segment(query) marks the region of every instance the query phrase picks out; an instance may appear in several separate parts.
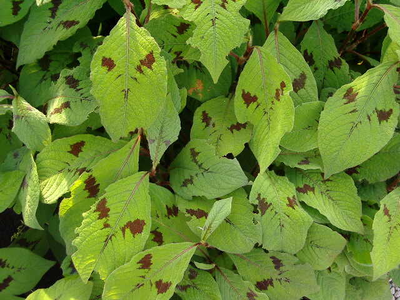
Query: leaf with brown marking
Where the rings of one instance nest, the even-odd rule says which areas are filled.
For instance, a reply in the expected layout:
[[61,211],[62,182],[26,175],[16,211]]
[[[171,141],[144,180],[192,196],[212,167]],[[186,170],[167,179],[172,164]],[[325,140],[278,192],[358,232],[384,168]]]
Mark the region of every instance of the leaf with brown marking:
[[156,119],[165,102],[167,94],[167,72],[165,59],[160,54],[161,49],[154,39],[146,29],[138,26],[132,13],[126,13],[114,27],[96,52],[91,63],[91,75],[92,87],[91,92],[99,104],[102,123],[113,141],[116,141],[138,128],[142,127],[148,129]]
[[0,7],[2,8],[0,11],[0,27],[6,26],[16,22],[22,19],[28,12],[31,6],[34,2],[34,0],[0,0]]
[[322,171],[323,168],[321,156],[320,155],[318,149],[316,149],[306,152],[296,152],[284,149],[283,149],[278,157],[276,158],[275,163],[282,163],[292,168],[297,168],[305,170],[314,169],[318,169]]
[[272,171],[268,171],[262,174],[259,174],[254,182],[250,195],[250,202],[257,205],[260,212],[262,232],[262,243],[264,249],[276,251],[282,251],[293,254],[299,251],[304,246],[308,231],[312,223],[312,219],[302,208],[299,204],[294,186],[286,177],[278,176]]
[[112,143],[109,139],[86,134],[88,135],[75,135],[71,137],[59,139],[54,141],[40,152],[36,159],[41,191],[44,203],[52,203],[56,202],[58,198],[68,191],[77,178],[81,175],[82,168],[90,169],[98,162],[102,159],[123,146],[126,142]]
[[396,70],[399,62],[387,62],[369,70],[349,84],[342,86],[333,96],[329,98],[321,115],[318,131],[318,140],[320,152],[324,163],[325,178],[349,168],[359,165],[370,158],[384,147],[392,137],[398,122],[399,110],[399,105],[396,101],[396,95],[393,90],[393,85],[397,83],[398,74]]
[[103,295],[103,300],[136,299],[151,299],[166,300],[170,299],[174,292],[176,286],[182,279],[185,271],[196,249],[197,244],[189,243],[175,243],[152,248],[137,254],[126,264],[116,269],[106,280]]
[[78,235],[72,243],[78,250],[71,256],[75,267],[84,282],[86,282],[94,270],[98,271],[103,281],[112,271],[126,263],[136,254],[142,250],[150,233],[151,223],[151,218],[150,197],[148,192],[149,186],[147,174],[143,172],[139,172],[109,185],[105,190],[105,194],[99,195],[98,200],[83,216],[83,221],[81,226],[77,230]]
[[197,109],[194,116],[194,120],[191,131],[191,139],[203,139],[208,143],[215,146],[218,155],[221,156],[231,153],[235,156],[239,155],[244,148],[244,144],[250,141],[252,130],[252,125],[247,122],[243,123],[238,122],[234,110],[234,100],[223,97],[218,97],[204,103],[199,107]]
[[239,273],[245,281],[250,281],[259,291],[268,295],[272,299],[297,300],[303,296],[307,296],[318,291],[319,288],[317,284],[314,272],[309,264],[301,264],[296,257],[285,253],[275,252],[266,253],[261,249],[253,249],[251,252],[241,255],[230,254],[229,256],[235,264]]

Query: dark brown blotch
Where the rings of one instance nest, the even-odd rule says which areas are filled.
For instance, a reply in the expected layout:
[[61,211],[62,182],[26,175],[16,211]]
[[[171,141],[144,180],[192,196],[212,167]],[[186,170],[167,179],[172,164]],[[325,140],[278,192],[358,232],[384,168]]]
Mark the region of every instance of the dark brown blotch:
[[268,290],[269,286],[274,287],[274,283],[272,278],[268,278],[270,279],[265,279],[261,281],[256,282],[256,286],[259,290],[263,291],[264,290]]
[[140,63],[141,64],[137,66],[136,69],[139,73],[143,74],[143,71],[142,66],[147,68],[151,70],[153,70],[152,66],[155,62],[155,58],[153,54],[153,51],[150,52],[150,53],[146,55],[144,59],[139,61]]
[[194,178],[192,175],[188,178],[184,179],[183,183],[182,183],[181,187],[187,187],[189,185],[193,185],[194,181],[193,182]]
[[85,141],[80,141],[70,146],[70,151],[66,151],[69,153],[77,157],[78,157],[81,152],[83,151],[82,149],[85,145]]
[[49,68],[52,61],[50,58],[50,56],[46,54],[42,58],[38,60],[38,64],[40,67],[42,71],[49,71]]
[[378,120],[380,124],[384,121],[388,121],[390,117],[393,113],[393,109],[388,109],[390,110],[376,110],[376,115],[377,113]]
[[50,17],[50,18],[55,19],[57,15],[57,10],[58,12],[59,7],[62,3],[62,0],[51,0],[52,5],[53,6],[49,8],[50,12],[51,12]]
[[152,234],[153,234],[153,236],[152,241],[153,241],[159,245],[160,246],[164,243],[163,239],[163,235],[162,232],[161,232],[156,229],[149,232]]
[[144,227],[146,224],[147,223],[143,220],[137,219],[133,221],[129,221],[121,228],[123,236],[125,239],[125,235],[126,229],[129,229],[133,237],[143,232]]
[[74,75],[69,75],[65,77],[64,76],[65,82],[71,89],[73,89],[78,92],[78,91],[82,90],[81,88],[79,89],[80,80],[77,79],[72,76]]
[[197,218],[198,219],[202,218],[206,218],[208,217],[208,213],[205,211],[201,209],[186,209],[186,212],[191,216],[193,216]]
[[169,207],[167,204],[166,207],[168,220],[170,217],[174,217],[178,216],[179,210],[177,206],[176,205],[172,205],[172,207]]
[[161,294],[166,293],[172,284],[173,283],[169,281],[165,282],[164,283],[161,279],[155,282],[155,283],[157,290],[157,294]]
[[309,54],[307,49],[303,52],[303,56],[308,64],[311,66],[313,66],[315,63],[315,59],[314,61],[313,54],[311,53]]
[[12,276],[10,276],[10,275],[6,277],[0,284],[0,291],[2,291],[8,287],[10,283],[10,282],[14,280]]
[[80,22],[76,20],[67,20],[65,21],[61,21],[58,25],[57,27],[61,26],[65,29],[69,29],[74,26],[78,25]]
[[198,273],[195,269],[191,268],[189,270],[189,274],[188,276],[190,280],[193,280],[197,278],[198,274]]
[[298,164],[299,165],[309,165],[310,163],[311,162],[307,159],[305,159],[301,160]]
[[384,208],[383,211],[384,215],[388,217],[388,222],[391,222],[391,218],[392,218],[389,210],[386,205],[387,204],[384,204]]
[[257,102],[258,98],[255,94],[253,97],[250,93],[251,92],[245,92],[245,90],[242,90],[242,98],[244,102],[245,103],[247,108],[253,103]]
[[19,1],[15,0],[13,1],[12,2],[12,15],[17,16],[20,10],[21,10],[21,6],[20,5],[25,1],[23,0]]
[[99,212],[99,214],[98,219],[100,220],[106,218],[110,217],[109,216],[110,209],[107,206],[107,199],[105,198],[103,198],[97,203],[96,207],[95,212]]
[[85,187],[84,190],[88,191],[89,195],[88,194],[87,198],[93,198],[97,196],[100,190],[99,188],[100,184],[98,183],[96,183],[96,178],[91,175],[83,182],[85,183]]
[[136,263],[142,265],[138,268],[141,269],[146,269],[150,270],[150,268],[152,264],[152,256],[151,254],[147,254]]
[[304,183],[303,187],[298,187],[297,186],[296,191],[303,194],[308,194],[306,193],[311,192],[315,193],[315,188],[310,186],[311,185],[305,184]]
[[195,11],[197,9],[202,5],[203,1],[199,0],[191,0],[191,1],[195,6]]
[[259,192],[256,199],[258,200],[258,206],[261,213],[261,216],[263,216],[267,210],[271,207],[272,203],[268,203],[265,198],[261,197],[261,195]]
[[328,66],[330,70],[331,68],[332,72],[334,68],[340,69],[342,65],[342,61],[340,57],[338,57],[336,58],[328,61]]
[[282,262],[282,260],[281,260],[275,256],[271,256],[270,258],[272,261],[274,265],[275,270],[280,271],[281,267],[285,266],[284,265]]
[[101,66],[107,68],[108,72],[112,71],[116,66],[116,65],[113,60],[112,58],[106,57],[102,57],[102,62]]
[[178,34],[181,35],[182,35],[189,29],[190,25],[191,24],[187,23],[182,22],[177,26],[175,26],[177,29]]
[[245,123],[241,123],[237,122],[236,124],[233,124],[229,127],[228,128],[232,134],[234,130],[239,131],[242,129],[246,129],[247,127],[247,122]]
[[293,89],[295,93],[297,93],[302,89],[304,89],[305,85],[305,84],[307,77],[305,73],[306,72],[302,72],[299,76],[299,77],[293,80]]
[[250,300],[256,300],[257,295],[254,291],[249,288],[249,290],[246,294],[247,299]]
[[347,169],[345,172],[346,173],[351,176],[351,175],[355,174],[359,174],[359,171],[357,169],[361,167],[359,166],[355,166],[355,167]]
[[296,206],[298,206],[298,204],[296,200],[296,197],[294,196],[292,197],[287,197],[287,202],[288,200],[287,206],[293,209],[295,209]]
[[228,4],[228,1],[226,0],[222,0],[222,3],[219,5],[226,10],[227,9],[226,4]]
[[357,92],[356,94],[351,86],[346,92],[343,97],[343,99],[344,99],[348,100],[343,104],[348,104],[353,102],[355,101],[358,94]]
[[212,119],[206,111],[203,111],[202,114],[202,118],[201,122],[206,124],[206,127],[210,127],[212,120]]
[[52,110],[51,115],[58,114],[62,113],[64,110],[70,108],[70,102],[68,101],[62,103],[60,103],[62,104],[58,107]]
[[176,287],[179,291],[184,292],[186,292],[186,290],[194,286],[190,285],[177,285]]

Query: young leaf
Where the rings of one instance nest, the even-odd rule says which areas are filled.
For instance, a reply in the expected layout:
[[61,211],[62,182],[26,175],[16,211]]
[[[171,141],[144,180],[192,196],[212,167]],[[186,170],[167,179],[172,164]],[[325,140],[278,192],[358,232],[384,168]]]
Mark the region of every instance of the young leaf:
[[189,142],[179,154],[171,165],[171,185],[175,192],[185,198],[190,199],[194,196],[204,196],[209,199],[211,199],[223,196],[247,184],[247,179],[238,162],[236,159],[231,160],[226,158],[221,158],[215,155],[215,148],[202,140],[194,139]]
[[46,118],[40,111],[33,107],[20,96],[18,94],[13,101],[13,111],[14,125],[12,130],[18,137],[29,149],[39,151],[41,150],[51,142],[51,132]]
[[318,171],[300,171],[290,170],[287,174],[291,181],[295,184],[298,197],[300,201],[304,201],[308,205],[317,209],[320,213],[326,216],[333,225],[341,229],[354,232],[363,233],[363,227],[361,221],[361,200],[357,194],[357,190],[351,177],[345,173],[341,173],[324,180],[324,175]]
[[380,210],[376,213],[373,224],[374,237],[371,255],[373,266],[373,276],[374,280],[380,277],[398,266],[400,262],[400,254],[397,250],[400,246],[399,242],[400,238],[399,231],[397,230],[400,221],[400,217],[398,205],[400,197],[400,188],[397,188],[385,197],[380,203]]
[[0,7],[2,8],[0,11],[0,27],[2,27],[16,22],[20,20],[28,13],[29,9],[34,1],[35,0],[24,0],[20,1],[16,0],[11,1],[9,0],[0,0]]
[[322,22],[318,21],[313,23],[308,30],[301,44],[301,50],[305,59],[313,71],[319,89],[330,87],[336,88],[340,88],[341,86],[350,82],[349,67],[347,63],[340,56],[337,50],[333,37],[325,31]]
[[75,275],[66,277],[59,280],[54,284],[50,287],[45,289],[38,289],[29,295],[25,300],[48,300],[52,299],[63,300],[77,299],[82,300],[89,300],[92,291],[93,283],[91,282],[84,284],[79,277]]
[[332,9],[336,9],[344,5],[348,0],[290,0],[288,4],[285,8],[279,20],[280,22],[287,21],[294,21],[303,22],[313,20],[317,20],[325,16],[328,11]]
[[[70,1],[61,0],[59,1],[52,1],[41,6],[33,6],[28,19],[25,24],[19,47],[17,66],[30,63],[44,56],[45,52],[51,49],[60,40],[64,40],[71,36],[80,28],[84,27],[88,21],[92,18],[96,10],[102,7],[105,0],[96,0],[88,1],[84,0]],[[39,38],[41,42],[37,42]]]
[[153,169],[157,169],[156,168],[160,161],[162,156],[169,146],[178,139],[178,136],[181,129],[180,119],[177,111],[171,99],[171,96],[167,96],[167,99],[164,106],[155,122],[148,128],[147,133],[147,139],[148,141],[150,154],[153,162]]
[[263,248],[269,250],[282,251],[293,254],[299,251],[304,246],[309,228],[313,222],[310,216],[299,206],[294,185],[285,177],[278,176],[272,171],[268,171],[259,174],[254,182],[250,195],[250,202],[258,205],[259,210],[261,215],[262,237]]
[[167,92],[167,72],[165,60],[160,55],[160,48],[147,30],[136,25],[134,15],[130,12],[125,14],[111,31],[109,36],[105,38],[103,43],[96,52],[91,63],[91,79],[93,84],[91,92],[99,103],[102,123],[114,142],[139,127],[148,128],[156,119],[165,101]]
[[190,300],[194,299],[199,300],[222,300],[221,295],[216,282],[211,274],[205,271],[198,270],[190,266],[186,271],[182,280],[176,287],[175,293],[180,296],[184,300]]
[[318,91],[316,82],[310,67],[307,63],[302,55],[282,33],[278,32],[278,36],[273,31],[268,37],[265,47],[276,57],[278,62],[283,66],[286,72],[290,77],[292,81],[293,90],[290,95],[295,105],[296,106],[304,103],[318,100]]
[[200,60],[209,71],[213,79],[214,83],[217,83],[220,75],[228,63],[226,57],[231,50],[239,46],[244,40],[244,36],[248,29],[249,21],[241,16],[239,11],[246,1],[242,0],[229,1],[223,0],[206,0],[202,1],[193,1],[187,2],[186,6],[180,11],[182,17],[189,21],[191,21],[197,26],[193,32],[193,36],[186,42],[201,51],[201,55]]
[[57,140],[53,142],[39,153],[36,159],[41,188],[41,192],[43,197],[43,201],[48,204],[56,202],[58,198],[68,191],[71,186],[83,171],[89,170],[99,161],[106,156],[120,148],[125,144],[124,142],[114,143],[107,139],[90,135],[77,135],[70,137]]
[[307,296],[314,293],[318,290],[314,272],[308,264],[300,264],[297,258],[288,254],[276,252],[265,253],[262,249],[255,249],[249,253],[242,255],[229,255],[235,264],[239,273],[244,279],[249,281],[256,286],[257,289],[266,294],[272,299],[298,300],[301,296]]
[[231,212],[232,201],[232,197],[229,198],[220,200],[214,203],[210,211],[206,221],[202,229],[202,233],[201,238],[202,241],[206,241]]
[[223,300],[241,300],[246,299],[253,300],[251,299],[264,300],[269,300],[269,298],[266,294],[258,292],[253,284],[248,281],[244,281],[241,276],[235,273],[230,270],[223,268],[219,268],[220,272],[216,272],[216,280],[218,284],[221,294]]
[[76,230],[78,237],[73,241],[73,245],[77,247],[77,251],[72,256],[74,265],[83,281],[86,283],[93,270],[97,270],[103,280],[113,271],[126,263],[137,253],[142,250],[150,233],[151,221],[150,198],[148,192],[148,173],[140,172],[120,180],[110,185],[106,188],[104,193],[88,212],[84,214],[84,218],[81,226]]
[[1,264],[0,273],[0,296],[2,299],[8,295],[20,295],[34,288],[41,278],[54,264],[54,262],[45,259],[24,248],[0,248],[0,260]]
[[331,266],[336,257],[341,253],[345,246],[347,242],[340,234],[325,226],[313,223],[309,230],[304,248],[295,255],[303,262],[308,263],[312,266],[314,270],[322,270],[326,269]]
[[398,77],[397,69],[398,63],[388,62],[371,69],[351,83],[343,86],[328,100],[321,115],[318,132],[318,140],[320,152],[324,163],[325,179],[348,168],[356,166],[370,158],[387,144],[392,137],[398,121],[399,111],[399,104],[395,102],[396,96],[393,89]]
[[129,262],[115,270],[106,280],[103,295],[103,300],[120,299],[139,299],[148,300],[152,299],[165,300],[170,299],[174,292],[175,287],[182,279],[185,271],[196,249],[197,244],[189,243],[176,243],[153,248],[136,254]]
[[289,95],[292,90],[291,80],[283,68],[270,53],[266,45],[261,48],[255,47],[253,53],[240,76],[236,90],[235,103],[235,111],[237,118],[240,123],[251,122],[254,126],[253,135],[250,146],[259,164],[262,173],[273,161],[279,153],[279,143],[284,134],[293,128],[294,116],[294,109],[293,102]]

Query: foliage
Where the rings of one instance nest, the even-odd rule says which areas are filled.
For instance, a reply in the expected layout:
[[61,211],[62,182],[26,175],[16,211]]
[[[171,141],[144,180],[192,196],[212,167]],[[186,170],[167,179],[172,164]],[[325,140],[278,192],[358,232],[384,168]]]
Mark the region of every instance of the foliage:
[[400,56],[400,0],[25,0],[0,0],[0,208],[4,237],[0,241],[0,299],[96,299],[269,300],[391,300],[388,279],[400,282],[400,136],[399,132]]

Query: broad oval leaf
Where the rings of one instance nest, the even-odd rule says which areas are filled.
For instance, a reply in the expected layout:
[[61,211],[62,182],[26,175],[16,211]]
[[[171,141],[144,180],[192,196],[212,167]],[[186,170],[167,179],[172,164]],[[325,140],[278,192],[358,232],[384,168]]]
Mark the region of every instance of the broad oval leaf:
[[2,212],[8,208],[14,201],[20,189],[23,180],[25,175],[22,171],[18,170],[11,171],[5,172],[0,172],[0,212]]
[[237,160],[233,160],[216,156],[214,147],[206,143],[204,140],[194,139],[189,142],[176,158],[171,165],[171,185],[175,192],[185,198],[190,199],[194,196],[202,196],[211,199],[223,196],[247,184],[248,181]]
[[114,300],[124,299],[137,300],[135,299],[151,300],[155,299],[160,300],[165,300],[170,299],[174,292],[176,286],[182,279],[185,271],[196,249],[197,244],[189,243],[177,243],[175,244],[169,244],[147,250],[136,254],[129,262],[115,270],[106,280],[103,295],[103,300],[107,300],[116,299]]
[[78,234],[77,238],[73,241],[73,245],[77,247],[77,251],[71,256],[75,267],[84,282],[87,282],[93,270],[97,270],[103,280],[113,271],[126,263],[137,253],[142,250],[150,233],[151,223],[151,204],[148,189],[148,173],[140,172],[120,180],[110,185],[105,189],[105,193],[99,197],[99,199],[84,216],[82,224],[76,231]]
[[398,75],[397,71],[398,63],[388,62],[371,69],[351,83],[340,88],[333,96],[329,98],[321,115],[318,131],[318,143],[324,165],[325,177],[327,178],[348,168],[356,166],[367,160],[384,147],[392,137],[396,126],[398,122],[399,108],[393,88],[397,81]]
[[91,73],[92,87],[91,92],[99,103],[102,123],[113,141],[118,140],[137,128],[142,127],[147,129],[156,119],[165,101],[167,93],[167,75],[166,62],[160,54],[160,49],[156,42],[146,29],[136,26],[134,15],[129,12],[123,16],[105,39],[103,43],[96,51],[91,64]]
[[268,171],[262,174],[259,174],[254,182],[250,195],[250,201],[258,206],[261,215],[262,237],[263,248],[269,250],[282,251],[293,254],[299,251],[304,246],[309,228],[313,222],[311,218],[299,205],[294,185],[285,177],[279,176],[272,171]]
[[316,293],[308,296],[309,299],[314,300],[344,300],[346,295],[346,274],[333,271],[324,270],[324,271],[316,271],[317,282],[321,289]]

